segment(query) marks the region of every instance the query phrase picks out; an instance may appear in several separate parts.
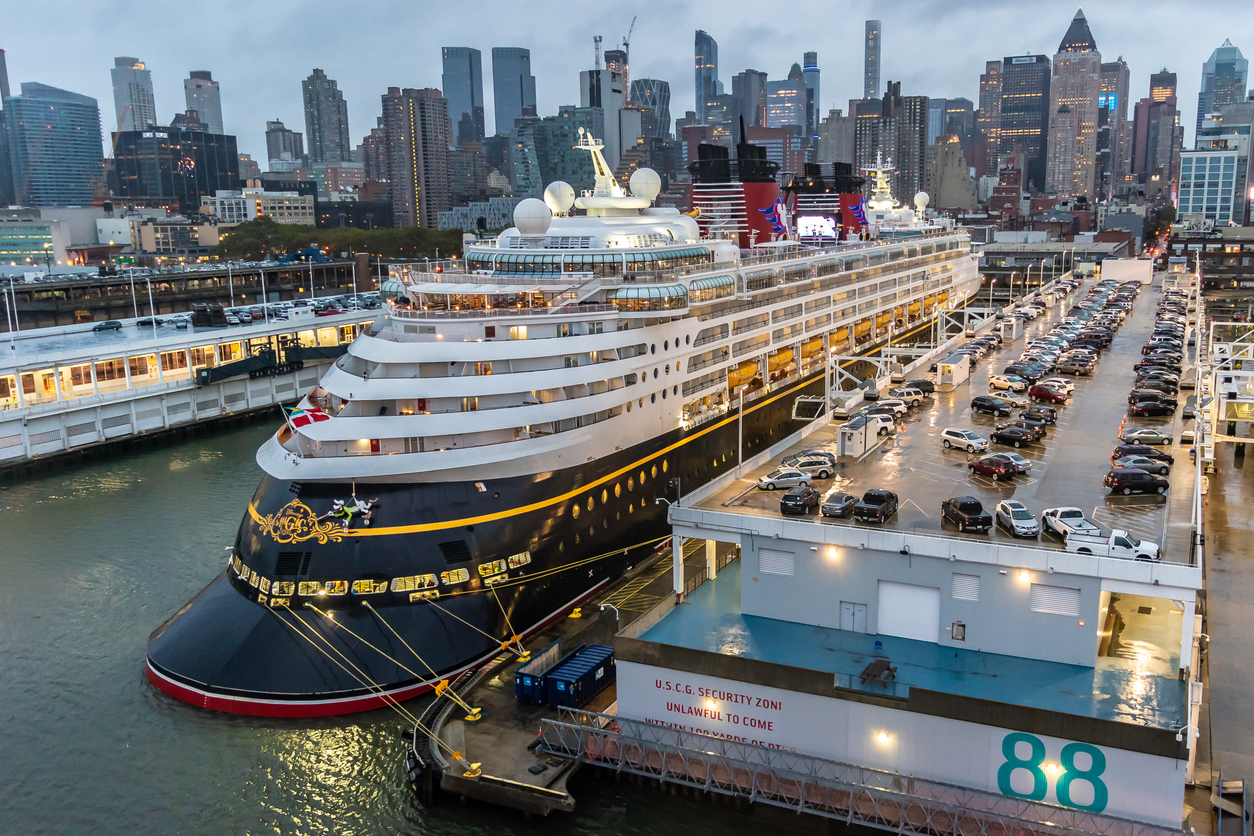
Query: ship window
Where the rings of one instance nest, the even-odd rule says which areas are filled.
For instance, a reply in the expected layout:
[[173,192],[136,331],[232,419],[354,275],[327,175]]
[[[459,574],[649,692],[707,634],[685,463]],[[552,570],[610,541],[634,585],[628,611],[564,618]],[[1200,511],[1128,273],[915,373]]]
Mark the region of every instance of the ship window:
[[242,561],[237,554],[232,560],[232,565],[236,573],[239,574],[242,572]]
[[324,590],[327,595],[335,595],[337,596],[347,594],[348,590],[348,582],[345,580],[338,580],[336,581],[329,581],[325,583]]
[[663,399],[666,399],[668,394],[666,390],[662,390],[662,395]]
[[499,559],[477,566],[480,577],[486,577],[499,574],[506,571],[506,561]]
[[439,598],[439,590],[424,590],[410,593],[409,600],[412,603],[424,600],[435,599]]
[[587,510],[592,511],[594,507],[594,498],[590,495],[587,500]]
[[650,353],[653,354],[656,352],[656,345],[651,343],[650,348]]
[[651,403],[656,403],[657,398],[657,394],[653,393],[651,396]]
[[581,512],[580,504],[576,503],[572,507],[572,517],[577,520]]
[[283,598],[275,597],[270,599],[269,604],[272,608],[288,607],[290,604],[290,598],[284,597]]
[[302,596],[316,596],[322,591],[321,583],[316,581],[300,581],[298,593]]
[[269,595],[271,591],[271,581],[267,578],[262,577],[259,582],[259,588],[262,593]]
[[670,364],[666,364],[665,368],[665,372],[668,376],[670,372]]
[[616,498],[621,497],[621,483],[616,483],[614,492]]
[[251,570],[248,581],[250,585],[254,588],[258,586],[259,581],[259,577],[255,570]]
[[563,541],[559,543],[559,548],[558,546],[559,553],[564,553],[565,547],[564,541]]
[[658,470],[656,465],[653,465],[650,472],[651,477],[656,479]]
[[664,351],[669,349],[669,340],[665,340],[667,341],[664,341]]
[[531,563],[531,556],[529,551],[525,551],[511,556],[507,559],[507,564],[510,569],[514,569]]
[[461,583],[469,580],[469,574],[468,569],[464,568],[451,570],[441,573],[440,577],[443,584],[448,585]]
[[662,465],[662,469],[663,473],[669,472],[668,471],[668,461],[664,459]]
[[627,484],[629,492],[634,490],[634,479],[631,477],[629,477]]
[[356,595],[367,595],[385,593],[388,589],[388,581],[384,580],[377,580],[364,579],[354,581],[352,587],[352,592]]
[[659,370],[656,367],[653,371],[654,380],[658,378],[660,374]]
[[690,344],[691,340],[691,335],[685,335],[685,345]]
[[639,481],[642,487],[645,483],[646,477],[645,471],[642,470],[639,474]]
[[632,402],[628,401],[626,404],[626,409],[628,413],[630,413],[632,409]]
[[273,594],[278,595],[289,596],[295,594],[297,584],[293,581],[275,581],[272,585],[272,590]]
[[678,387],[676,384],[672,389],[672,394],[676,395],[677,397],[678,393]]
[[431,588],[436,587],[436,576],[433,574],[422,574],[424,575],[405,576],[392,579],[390,587],[393,592],[409,592],[415,590]]
[[607,489],[603,489],[601,496],[601,501],[604,505],[608,500],[608,493]]
[[634,503],[629,503],[629,514],[633,514],[634,512]]

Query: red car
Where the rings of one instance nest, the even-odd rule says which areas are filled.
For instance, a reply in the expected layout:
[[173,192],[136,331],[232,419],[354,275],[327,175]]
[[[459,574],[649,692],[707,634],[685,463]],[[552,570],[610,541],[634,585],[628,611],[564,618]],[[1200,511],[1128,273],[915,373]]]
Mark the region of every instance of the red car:
[[1018,471],[1012,461],[995,456],[986,456],[969,462],[968,467],[972,474],[987,475],[995,481],[1012,478]]
[[1066,404],[1068,397],[1065,392],[1046,385],[1037,384],[1029,388],[1028,395],[1035,400],[1058,404]]

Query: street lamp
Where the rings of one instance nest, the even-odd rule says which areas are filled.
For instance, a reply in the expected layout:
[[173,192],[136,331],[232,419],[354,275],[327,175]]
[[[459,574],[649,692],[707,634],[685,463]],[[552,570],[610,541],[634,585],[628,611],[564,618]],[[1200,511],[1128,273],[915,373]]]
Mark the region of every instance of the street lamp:
[[52,242],[45,242],[43,245],[46,264],[46,273],[49,277],[51,274],[51,266]]

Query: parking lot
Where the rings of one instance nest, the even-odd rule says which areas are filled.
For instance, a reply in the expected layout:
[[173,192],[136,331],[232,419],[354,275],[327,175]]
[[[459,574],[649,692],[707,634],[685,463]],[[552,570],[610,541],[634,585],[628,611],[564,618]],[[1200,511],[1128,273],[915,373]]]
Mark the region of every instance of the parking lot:
[[[970,412],[971,397],[989,392],[988,379],[1018,357],[1027,342],[1055,326],[1092,285],[1086,284],[1025,327],[1025,337],[1006,343],[979,359],[968,380],[950,392],[939,392],[899,422],[899,430],[856,462],[839,462],[834,478],[815,481],[823,497],[838,491],[860,496],[869,489],[885,489],[898,494],[901,509],[886,525],[892,528],[982,539],[1012,537],[997,527],[987,534],[959,533],[952,524],[941,522],[941,501],[954,495],[974,495],[991,515],[1000,500],[1017,499],[1038,517],[1048,507],[1077,506],[1102,529],[1121,528],[1136,537],[1163,544],[1169,517],[1187,521],[1195,481],[1187,444],[1161,447],[1175,456],[1168,495],[1110,496],[1102,483],[1127,410],[1127,399],[1141,347],[1153,328],[1159,289],[1144,286],[1127,319],[1089,377],[1062,375],[1075,381],[1075,390],[1042,441],[1017,450],[993,442],[988,452],[1018,452],[1032,462],[1028,471],[1003,482],[969,472],[967,461],[980,455],[941,447],[940,432],[949,427],[968,428],[988,439],[1000,418]],[[755,488],[757,478],[773,469],[774,463],[760,468],[699,504],[716,509],[732,508],[753,514],[778,515],[781,491],[769,492]],[[805,449],[836,451],[836,420],[789,450],[784,456]],[[1182,428],[1179,411],[1174,417],[1127,419],[1128,427],[1171,427],[1177,439]],[[818,524],[849,525],[852,521],[823,518],[816,508],[807,518]],[[1061,540],[1048,533],[1036,538],[1041,545],[1062,548]],[[1191,556],[1167,551],[1163,560],[1185,562]],[[1191,401],[1192,391],[1181,391],[1181,405]],[[1031,544],[1033,539],[1019,538],[1020,544]]]

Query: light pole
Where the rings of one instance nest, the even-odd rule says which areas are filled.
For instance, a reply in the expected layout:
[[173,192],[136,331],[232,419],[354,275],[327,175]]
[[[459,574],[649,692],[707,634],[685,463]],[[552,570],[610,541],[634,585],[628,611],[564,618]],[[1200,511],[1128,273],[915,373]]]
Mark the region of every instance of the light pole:
[[6,309],[6,324],[8,328],[10,336],[11,350],[15,350],[15,329],[13,323],[13,315],[15,312],[15,306],[10,303],[10,294],[12,290],[12,278],[9,276],[4,289],[4,297]]
[[228,261],[228,281],[231,307],[234,307],[233,280],[231,265]]
[[261,279],[262,291],[263,313],[266,324],[269,324],[269,305],[268,296],[266,292],[266,287],[264,273],[264,269],[260,269],[259,274]]
[[49,242],[45,242],[43,246],[45,255],[46,267],[46,275],[51,276],[51,264],[52,244]]
[[138,320],[137,298],[134,281],[134,268],[132,267],[128,269],[132,293],[134,318]]
[[[1010,306],[1013,306],[1013,291],[1015,278],[1017,275],[1017,271],[1012,271],[1009,292]],[[1029,266],[1029,273],[1030,271],[1030,264]]]
[[151,288],[151,280],[149,276],[147,279],[147,288],[150,310],[150,319],[152,324],[154,339],[157,335],[156,326],[157,328],[155,309],[153,304],[153,300]]

